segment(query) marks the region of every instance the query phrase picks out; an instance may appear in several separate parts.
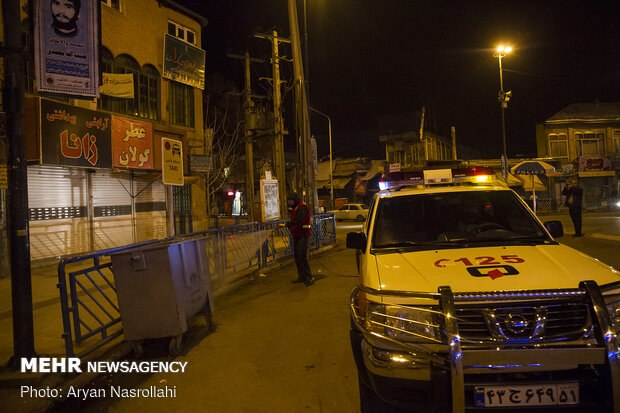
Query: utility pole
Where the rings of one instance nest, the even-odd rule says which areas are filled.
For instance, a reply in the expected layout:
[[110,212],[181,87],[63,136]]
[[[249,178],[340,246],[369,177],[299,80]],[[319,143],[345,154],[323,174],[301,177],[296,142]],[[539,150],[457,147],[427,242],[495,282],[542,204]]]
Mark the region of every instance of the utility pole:
[[24,95],[24,67],[20,23],[20,1],[2,1],[2,7],[4,30],[5,49],[8,56],[3,56],[5,74],[3,96],[3,103],[6,113],[6,127],[8,139],[8,160],[7,164],[8,186],[8,226],[10,255],[14,352],[9,364],[14,368],[18,367],[21,357],[35,357],[31,273],[29,238],[28,200],[26,151],[23,127]]
[[245,100],[244,104],[245,114],[245,120],[244,124],[245,134],[246,179],[246,204],[248,221],[252,223],[255,219],[254,212],[254,178],[253,139],[256,127],[256,115],[254,103],[252,99],[251,86],[251,77],[250,64],[253,62],[259,62],[264,63],[262,59],[250,58],[248,51],[243,56],[234,54],[228,54],[227,57],[243,61],[245,72],[245,81],[244,92]]
[[298,22],[298,18],[296,4],[296,0],[288,0],[289,19],[293,57],[296,123],[296,129],[299,164],[303,172],[302,177],[302,189],[304,198],[313,213],[316,209],[316,191],[315,176],[313,164],[308,105],[305,86]]
[[252,132],[255,120],[254,103],[251,98],[251,82],[250,59],[249,52],[246,51],[244,56],[245,68],[245,135],[246,171],[246,205],[248,222],[255,222],[254,211],[254,170]]
[[271,35],[258,33],[254,37],[270,39],[272,43],[272,65],[273,79],[272,77],[273,97],[274,130],[273,159],[276,179],[279,181],[280,185],[279,197],[280,201],[280,214],[283,219],[287,216],[287,198],[283,136],[285,133],[283,122],[282,109],[280,70],[279,65],[280,58],[279,53],[279,43],[284,42],[290,43],[289,39],[278,37],[277,31],[273,30]]
[[423,106],[421,114],[421,118],[419,131],[420,139],[423,145],[424,159],[426,162],[428,159],[427,142],[423,135],[424,131],[425,111],[425,106]]
[[455,126],[452,126],[451,128],[452,148],[452,156],[453,160],[457,160],[457,154],[456,141],[456,137]]

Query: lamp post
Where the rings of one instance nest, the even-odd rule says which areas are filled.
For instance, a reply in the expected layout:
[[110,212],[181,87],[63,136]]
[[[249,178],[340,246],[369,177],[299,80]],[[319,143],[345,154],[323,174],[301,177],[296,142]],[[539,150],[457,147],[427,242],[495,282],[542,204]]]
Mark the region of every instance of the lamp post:
[[508,172],[508,164],[506,140],[505,123],[505,116],[504,111],[511,96],[511,92],[504,92],[503,84],[502,65],[502,58],[512,51],[512,47],[500,45],[496,50],[494,57],[498,57],[499,67],[500,89],[498,96],[498,100],[500,104],[501,110],[502,129],[503,147],[503,158],[501,162],[502,170],[502,176],[504,180],[507,180]]
[[327,118],[328,122],[329,149],[329,157],[330,179],[330,208],[334,210],[334,203],[333,182],[333,178],[332,155],[332,141],[331,124],[331,120],[329,116],[311,107],[310,106],[310,110],[319,114]]

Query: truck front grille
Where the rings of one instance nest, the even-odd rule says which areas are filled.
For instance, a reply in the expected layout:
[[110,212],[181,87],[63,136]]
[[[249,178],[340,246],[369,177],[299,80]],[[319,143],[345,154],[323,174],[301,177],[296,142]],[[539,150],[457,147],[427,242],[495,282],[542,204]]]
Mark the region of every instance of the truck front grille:
[[458,322],[459,333],[463,341],[486,342],[520,342],[533,340],[538,341],[552,341],[575,338],[583,335],[589,324],[588,308],[584,301],[554,301],[552,302],[520,303],[516,304],[507,302],[499,303],[492,306],[488,304],[470,304],[458,305],[456,314]]

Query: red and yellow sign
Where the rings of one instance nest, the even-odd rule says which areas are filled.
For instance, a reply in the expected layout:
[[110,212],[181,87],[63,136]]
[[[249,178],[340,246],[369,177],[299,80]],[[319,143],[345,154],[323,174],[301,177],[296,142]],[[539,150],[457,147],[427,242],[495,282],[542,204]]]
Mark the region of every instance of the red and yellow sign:
[[112,163],[114,167],[137,169],[153,169],[153,155],[154,157],[152,123],[126,118],[112,115]]

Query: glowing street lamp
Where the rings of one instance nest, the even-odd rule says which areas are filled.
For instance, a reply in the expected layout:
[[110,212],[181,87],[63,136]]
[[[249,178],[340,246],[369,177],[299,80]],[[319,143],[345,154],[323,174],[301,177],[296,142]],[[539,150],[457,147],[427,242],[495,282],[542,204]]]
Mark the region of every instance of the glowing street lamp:
[[502,167],[502,176],[505,181],[507,179],[508,171],[508,164],[505,127],[505,116],[504,111],[511,97],[511,91],[505,92],[503,86],[502,63],[502,57],[504,57],[512,51],[512,47],[501,45],[497,47],[494,57],[498,57],[499,66],[500,88],[498,95],[498,100],[500,103],[501,111],[503,146],[503,158],[501,163]]

